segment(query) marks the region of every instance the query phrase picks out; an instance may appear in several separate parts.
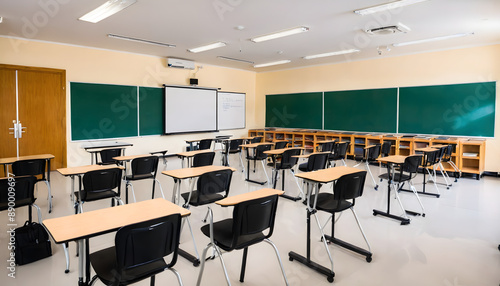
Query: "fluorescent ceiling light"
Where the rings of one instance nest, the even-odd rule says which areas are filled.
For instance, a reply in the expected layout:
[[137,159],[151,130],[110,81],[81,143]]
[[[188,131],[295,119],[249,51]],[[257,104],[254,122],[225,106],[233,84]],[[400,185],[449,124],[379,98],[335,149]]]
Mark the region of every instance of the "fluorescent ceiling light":
[[254,62],[252,61],[245,60],[233,58],[222,56],[217,56],[217,58],[227,60],[239,62],[249,63],[250,64],[254,64]]
[[444,40],[461,37],[472,35],[475,33],[458,33],[460,34],[455,34],[451,35],[443,36],[432,38],[425,39],[413,41],[398,43],[393,44],[394,47],[398,47],[410,45],[423,43],[437,41]]
[[205,51],[209,50],[226,46],[226,43],[222,42],[218,42],[207,45],[190,49],[188,49],[189,52],[196,53]]
[[252,66],[255,68],[266,67],[270,66],[284,64],[289,63],[292,61],[290,60],[280,60],[282,61],[268,62],[270,63],[259,64]]
[[147,40],[142,39],[123,36],[112,34],[108,34],[107,36],[111,38],[115,38],[118,39],[131,41],[136,42],[149,44],[167,47],[174,48],[176,47],[176,45],[158,42]]
[[307,56],[304,56],[303,59],[314,59],[319,58],[346,54],[359,52],[361,50],[353,49],[347,49],[349,50],[344,50],[332,52],[319,54]]
[[79,20],[85,21],[93,23],[96,23],[124,9],[137,2],[137,0],[109,0],[97,8],[79,18]]
[[301,27],[292,28],[292,29],[285,30],[270,34],[257,37],[250,39],[251,41],[256,43],[274,39],[278,38],[292,35],[309,31],[308,27],[301,26]]
[[354,11],[354,13],[361,15],[366,15],[384,11],[399,8],[410,5],[416,4],[422,2],[427,1],[429,0],[398,0],[400,1],[396,1],[384,4],[371,7]]

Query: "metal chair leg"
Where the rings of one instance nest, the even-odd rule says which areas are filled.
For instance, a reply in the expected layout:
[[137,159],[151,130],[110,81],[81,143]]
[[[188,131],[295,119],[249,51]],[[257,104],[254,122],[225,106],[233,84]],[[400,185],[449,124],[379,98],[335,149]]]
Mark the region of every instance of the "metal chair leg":
[[377,190],[378,190],[378,185],[375,180],[371,171],[369,167],[369,163],[370,162],[366,161],[366,165],[365,165],[368,172],[374,185],[374,189]]
[[47,186],[48,190],[48,201],[49,207],[48,212],[51,213],[53,205],[52,206],[52,201],[51,188],[50,183],[46,180],[44,181]]
[[270,240],[268,239],[264,239],[264,241],[268,243],[272,246],[275,251],[278,261],[279,262],[283,277],[287,286],[289,285],[284,269],[281,258],[279,254],[278,250],[274,243]]
[[183,286],[182,280],[180,274],[173,268],[169,268],[169,270],[173,272],[176,276],[180,286]]
[[413,185],[411,181],[408,181],[408,183],[410,187],[411,191],[412,190],[418,201],[422,210],[422,216],[425,217],[425,210],[423,205],[417,192],[415,187]]
[[432,173],[431,173],[429,169],[425,168],[427,171],[430,178],[431,178],[436,189],[438,194],[440,194],[440,191],[436,183],[436,180]]
[[394,184],[393,186],[391,183],[391,186],[395,194],[395,196],[403,213],[404,218],[409,219],[406,213],[406,211],[400,199],[398,192],[398,190],[395,190]]
[[165,199],[165,198],[162,187],[159,181],[158,181],[155,177],[154,182],[155,180],[158,185],[160,189],[161,194],[163,199]]
[[367,245],[369,252],[371,252],[371,247],[369,243],[362,227],[355,211],[353,207],[350,208],[354,216],[358,226]]
[[331,266],[331,271],[334,272],[333,268],[334,268],[333,260],[329,249],[327,243],[324,233],[321,227],[321,225],[317,216],[317,213],[313,213],[313,217],[314,216],[319,229],[321,234],[321,239],[323,243],[329,258]]
[[299,189],[300,194],[303,199],[305,199],[305,193],[304,193],[302,188],[299,183],[297,178],[295,176],[295,171],[294,173],[293,169],[289,169],[289,170],[297,185]]
[[268,183],[272,181],[269,180],[269,177],[265,168],[264,160],[261,160],[261,165],[262,163],[263,170],[267,179],[267,181]]
[[196,285],[198,286],[201,284],[201,280],[203,273],[207,250],[211,247],[213,247],[218,254],[219,257],[221,262],[226,280],[229,286],[231,285],[230,282],[225,265],[224,261],[222,257],[222,254],[216,245],[209,243],[205,248],[203,252],[201,262],[200,271]]

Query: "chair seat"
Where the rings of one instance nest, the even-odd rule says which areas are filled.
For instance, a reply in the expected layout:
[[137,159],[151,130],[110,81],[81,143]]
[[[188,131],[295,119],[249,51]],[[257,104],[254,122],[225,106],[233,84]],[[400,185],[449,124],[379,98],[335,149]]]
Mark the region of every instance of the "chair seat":
[[319,210],[325,211],[331,213],[341,212],[352,207],[352,203],[350,201],[342,200],[335,200],[333,194],[325,193],[320,193],[318,196],[318,200],[317,202],[316,209]]
[[[198,195],[199,195],[198,191],[194,190],[191,195],[191,198],[189,204],[194,206],[198,206],[208,204],[220,200],[224,198],[224,196],[218,193],[213,194],[205,195],[203,197],[199,202],[198,199]],[[189,196],[189,192],[188,192],[180,194],[181,195],[186,203],[187,201]]]
[[307,172],[307,168],[308,164],[307,162],[305,163],[301,163],[298,168],[300,171]]
[[[33,201],[35,200],[31,200],[31,198],[27,198],[20,200],[16,200],[15,203],[15,207],[28,206],[35,202]],[[10,207],[8,206],[9,202],[6,202],[4,203],[0,203],[0,211],[5,210],[6,210]]]
[[[226,251],[233,249],[231,246],[233,238],[233,219],[226,219],[221,221],[215,222],[213,224],[214,240],[216,245]],[[240,236],[237,245],[234,249],[242,249],[248,246],[256,243],[265,239],[265,235],[261,232],[253,234]],[[210,237],[210,225],[208,224],[202,227],[201,230],[207,237]]]
[[229,150],[228,153],[231,154],[239,153],[242,151],[240,150]]
[[[105,190],[107,191],[95,192],[96,191],[91,192],[87,192],[87,196],[85,200],[86,202],[109,198],[113,198],[118,196],[119,195],[115,192],[111,190]],[[75,192],[75,196],[78,198],[80,198],[80,192]]]
[[[399,173],[395,173],[394,176],[393,180],[396,182],[402,182],[410,180],[412,178],[409,175],[403,174],[401,177]],[[380,179],[388,180],[389,178],[388,172],[380,175],[379,176]]]
[[247,156],[246,159],[249,160],[263,160],[267,159],[267,157],[251,156]]
[[139,180],[151,178],[152,180],[154,177],[154,175],[150,173],[146,174],[134,175],[127,175],[126,178],[127,181]]
[[[287,163],[283,164],[281,163],[277,163],[276,165],[276,169],[279,170],[287,169],[291,169],[294,167],[291,164]],[[307,167],[307,163],[303,163],[306,164],[306,168]]]
[[[112,285],[115,279],[114,275],[116,272],[117,267],[116,262],[116,252],[115,247],[111,247],[90,254],[90,259],[92,266],[100,280],[107,285]],[[124,277],[120,278],[121,282],[119,285],[128,285],[147,278],[152,275],[162,272],[167,266],[167,265],[163,259],[161,259],[128,270],[124,272]]]

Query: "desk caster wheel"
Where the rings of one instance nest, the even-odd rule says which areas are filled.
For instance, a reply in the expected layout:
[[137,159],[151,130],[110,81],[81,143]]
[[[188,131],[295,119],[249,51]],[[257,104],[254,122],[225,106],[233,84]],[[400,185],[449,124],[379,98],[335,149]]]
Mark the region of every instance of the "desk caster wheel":
[[332,276],[328,276],[327,279],[328,282],[333,283],[334,279],[334,277]]
[[367,256],[366,259],[366,260],[369,264],[372,260],[372,257],[371,256]]
[[198,267],[200,265],[200,261],[197,259],[193,262],[193,266],[196,267]]
[[65,272],[66,274],[69,273],[69,269],[66,269]]
[[377,192],[378,190],[378,186],[377,184],[374,188]]

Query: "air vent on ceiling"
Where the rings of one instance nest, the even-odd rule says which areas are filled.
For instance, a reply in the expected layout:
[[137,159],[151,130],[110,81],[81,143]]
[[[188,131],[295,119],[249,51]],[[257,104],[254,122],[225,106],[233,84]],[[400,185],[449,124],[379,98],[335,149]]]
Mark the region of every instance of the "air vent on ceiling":
[[381,27],[365,30],[365,32],[371,35],[388,35],[400,33],[405,33],[411,30],[410,29],[410,28],[405,25],[398,23],[399,24],[389,26]]

